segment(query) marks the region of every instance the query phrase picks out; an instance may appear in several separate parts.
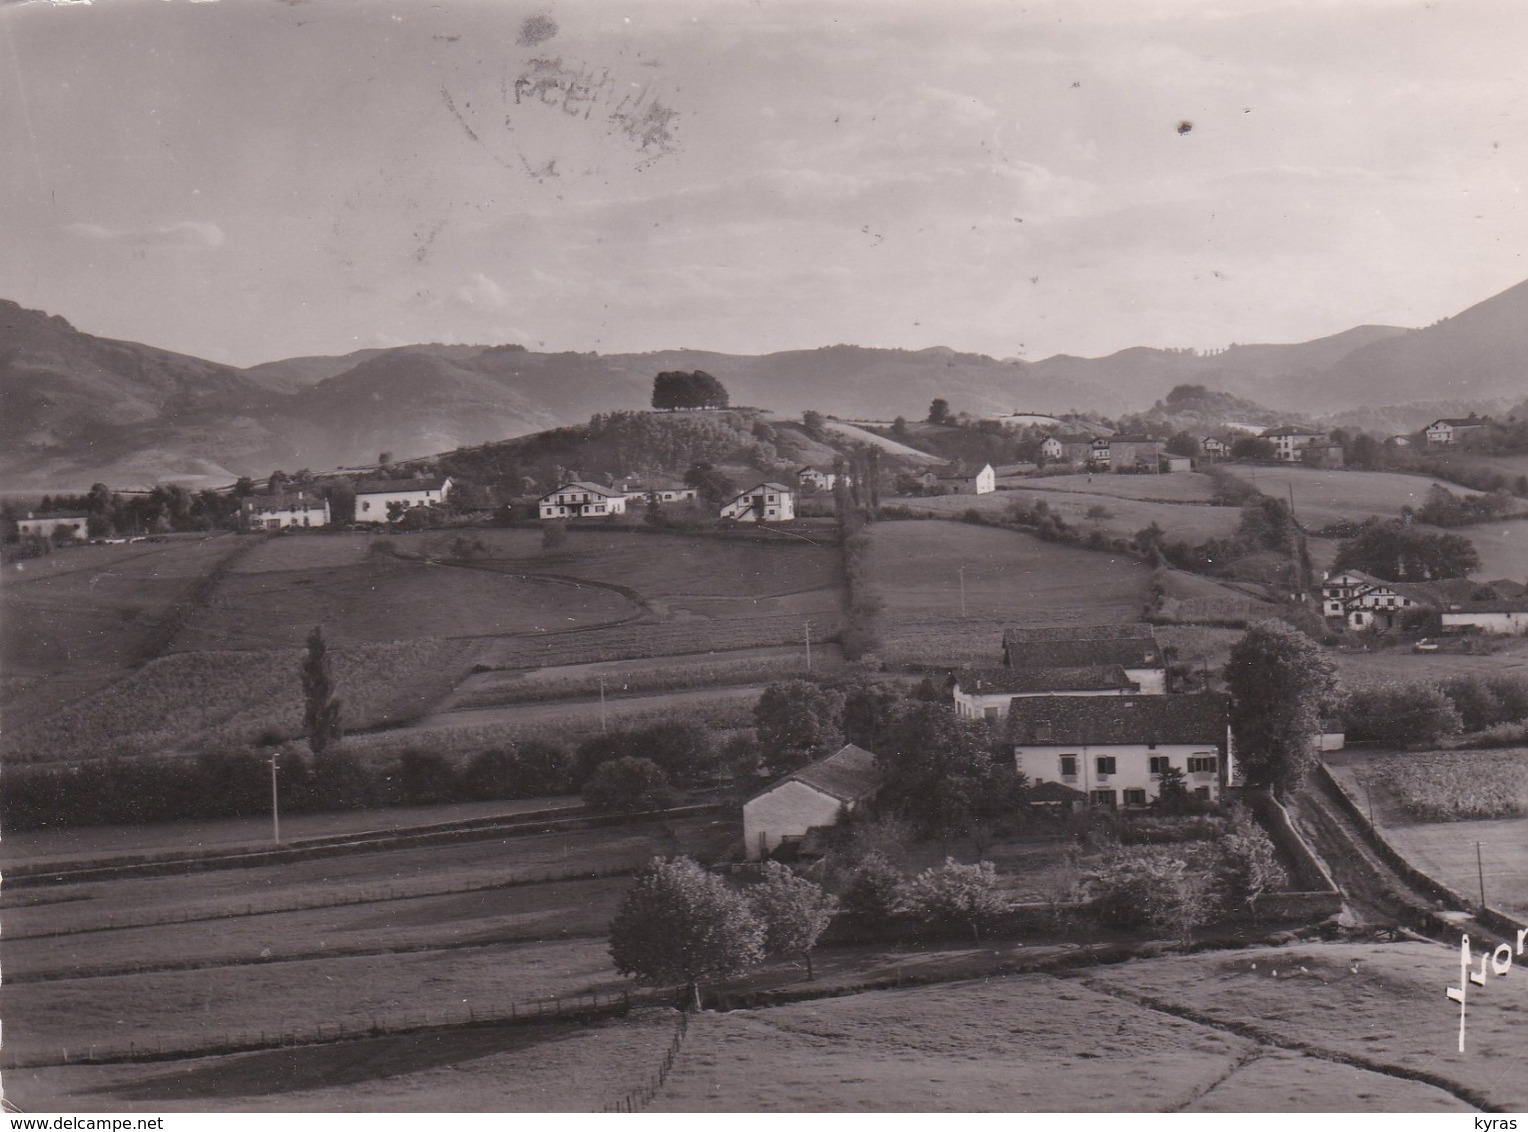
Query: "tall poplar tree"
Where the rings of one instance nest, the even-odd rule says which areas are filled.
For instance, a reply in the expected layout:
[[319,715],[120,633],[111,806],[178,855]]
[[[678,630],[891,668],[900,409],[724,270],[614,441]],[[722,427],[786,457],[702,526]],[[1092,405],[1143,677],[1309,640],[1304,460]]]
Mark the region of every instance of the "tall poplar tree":
[[341,739],[341,702],[335,695],[326,643],[320,627],[315,627],[307,638],[307,652],[302,668],[302,683],[305,700],[304,726],[310,749],[315,757],[321,757],[327,749]]

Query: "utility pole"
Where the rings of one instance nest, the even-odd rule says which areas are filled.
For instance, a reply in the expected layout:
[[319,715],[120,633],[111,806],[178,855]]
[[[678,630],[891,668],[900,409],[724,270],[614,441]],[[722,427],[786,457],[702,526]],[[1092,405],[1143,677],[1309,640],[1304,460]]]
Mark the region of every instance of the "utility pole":
[[270,758],[271,774],[271,799],[273,826],[273,839],[278,845],[281,840],[279,818],[279,809],[277,783],[277,775],[279,750],[273,750]]
[[812,669],[811,640],[810,632],[811,626],[810,619],[805,622],[805,632],[806,668],[809,673]]
[[965,567],[962,565],[958,569],[960,592],[960,610],[962,618],[966,616],[966,598],[964,576]]
[[1476,844],[1478,879],[1479,877],[1480,905],[1483,912],[1486,906],[1486,901],[1483,876],[1483,865],[1481,853],[1481,844],[1478,840]]
[[607,731],[607,717],[605,692],[606,694],[605,679],[602,675],[599,679],[599,692],[601,733]]

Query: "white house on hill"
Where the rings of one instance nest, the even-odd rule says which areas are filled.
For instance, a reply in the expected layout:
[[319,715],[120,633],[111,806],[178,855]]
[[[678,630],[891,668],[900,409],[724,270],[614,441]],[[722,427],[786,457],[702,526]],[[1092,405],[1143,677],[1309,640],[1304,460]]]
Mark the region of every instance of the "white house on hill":
[[1140,688],[1119,665],[1096,665],[1080,667],[967,669],[956,674],[952,688],[955,713],[960,717],[997,719],[1007,717],[1014,698],[1047,695],[1098,696],[1138,693]]
[[542,520],[565,518],[602,517],[625,513],[627,501],[625,493],[592,482],[574,481],[560,486],[538,500],[539,516]]
[[84,514],[58,513],[36,513],[28,512],[25,518],[17,519],[18,535],[23,538],[36,537],[44,539],[67,538],[82,539],[86,537],[88,526],[88,517]]
[[794,492],[780,483],[766,482],[757,485],[741,493],[723,505],[720,511],[720,518],[731,518],[741,522],[782,522],[794,519]]
[[851,812],[871,798],[883,781],[876,756],[851,744],[830,755],[781,778],[746,800],[743,807],[745,852],[749,860],[759,860],[786,844],[799,843],[811,829],[834,826],[842,813]]
[[1166,662],[1151,626],[1142,624],[1011,627],[1003,634],[1003,665],[1015,669],[1091,669],[1099,667],[1119,667],[1140,694],[1160,695],[1166,693]]
[[442,503],[448,497],[452,484],[450,477],[435,477],[424,479],[410,479],[363,481],[356,485],[355,519],[359,523],[381,523],[398,520],[403,512],[416,507]]
[[1236,781],[1228,718],[1228,698],[1218,694],[1099,697],[1053,696],[1014,700],[1009,722],[1016,767],[1036,785],[1056,781],[1085,793],[1092,804],[1111,807],[1147,805],[1158,796],[1162,773],[1170,767],[1185,771],[1188,791],[1199,798],[1214,799]]
[[324,527],[331,522],[331,512],[328,500],[314,492],[298,491],[274,495],[245,497],[241,502],[241,521],[246,530],[267,529],[271,530],[289,527]]

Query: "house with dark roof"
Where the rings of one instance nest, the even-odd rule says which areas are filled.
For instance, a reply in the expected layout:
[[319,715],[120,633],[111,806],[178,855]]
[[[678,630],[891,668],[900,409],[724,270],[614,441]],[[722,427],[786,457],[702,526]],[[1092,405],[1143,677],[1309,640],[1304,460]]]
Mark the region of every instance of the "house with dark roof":
[[1237,779],[1229,727],[1228,698],[1220,693],[1166,696],[1129,695],[1114,697],[1051,696],[1014,699],[1008,721],[1016,768],[1036,786],[1053,781],[1083,792],[1092,804],[1111,807],[1148,805],[1159,795],[1161,776],[1171,767],[1185,772],[1187,789],[1199,798],[1216,799]]
[[603,517],[625,514],[627,499],[625,492],[588,481],[573,481],[561,485],[538,500],[539,518],[543,520],[569,518]]
[[1166,690],[1166,663],[1151,626],[1141,624],[1108,624],[1007,628],[1003,636],[1003,666],[1010,668],[1090,669],[1100,667],[1120,667],[1141,694],[1163,694]]
[[1093,665],[1076,667],[1055,667],[964,669],[952,676],[952,692],[956,716],[971,719],[1001,719],[1009,714],[1011,701],[1017,697],[1048,695],[1094,696],[1138,693],[1140,688],[1119,665]]
[[[798,470],[796,477],[799,485],[804,488],[809,487],[818,491],[831,491],[835,486],[841,474],[834,471],[821,469],[811,466],[807,466]],[[851,483],[852,479],[845,473],[843,477],[846,484]]]
[[443,503],[448,496],[452,485],[451,477],[433,477],[429,478],[389,480],[363,480],[355,485],[355,520],[361,523],[395,522],[407,511],[413,508]]
[[1446,604],[1439,615],[1444,630],[1469,631],[1502,635],[1528,635],[1528,598],[1520,596],[1506,599],[1457,602]]
[[1298,427],[1285,425],[1266,429],[1261,434],[1261,438],[1271,441],[1274,446],[1276,459],[1283,462],[1298,463],[1303,461],[1302,450],[1313,442],[1324,439],[1326,434]]
[[[1401,617],[1409,612],[1435,610],[1441,607],[1450,588],[1447,582],[1416,583],[1387,582],[1357,570],[1347,570],[1326,576],[1321,585],[1323,615],[1332,620],[1340,619],[1348,628],[1361,629],[1377,626],[1382,629],[1394,628]],[[1465,589],[1473,590],[1473,583],[1464,582]]]
[[979,495],[991,493],[996,490],[996,471],[989,462],[976,470],[953,468],[936,473],[936,482],[950,494],[970,494]]
[[1449,446],[1461,443],[1473,437],[1489,423],[1486,419],[1475,416],[1464,418],[1441,418],[1428,425],[1424,431],[1427,444],[1431,446]]
[[247,530],[267,529],[272,530],[288,527],[325,527],[331,522],[331,512],[328,500],[315,492],[299,490],[294,492],[271,495],[246,496],[240,502],[240,517],[243,528]]
[[795,494],[791,488],[775,482],[764,482],[738,494],[720,508],[720,517],[724,519],[730,518],[742,522],[785,522],[795,518]]
[[749,798],[743,805],[745,853],[749,860],[763,859],[783,846],[799,845],[811,830],[833,826],[843,814],[850,813],[873,798],[883,780],[876,755],[849,743],[838,751],[782,777]]

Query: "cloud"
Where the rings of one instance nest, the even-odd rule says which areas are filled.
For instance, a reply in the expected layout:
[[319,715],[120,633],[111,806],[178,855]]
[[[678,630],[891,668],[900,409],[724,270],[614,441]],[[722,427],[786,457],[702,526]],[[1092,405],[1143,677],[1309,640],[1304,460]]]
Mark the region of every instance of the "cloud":
[[101,242],[118,243],[137,246],[151,246],[208,250],[219,248],[226,242],[226,237],[218,225],[210,222],[184,221],[168,225],[144,228],[116,229],[88,222],[75,222],[63,226],[63,230],[71,236]]
[[455,289],[454,295],[458,302],[469,307],[484,310],[503,310],[509,306],[509,296],[499,284],[484,273],[479,272],[473,274],[468,281]]

